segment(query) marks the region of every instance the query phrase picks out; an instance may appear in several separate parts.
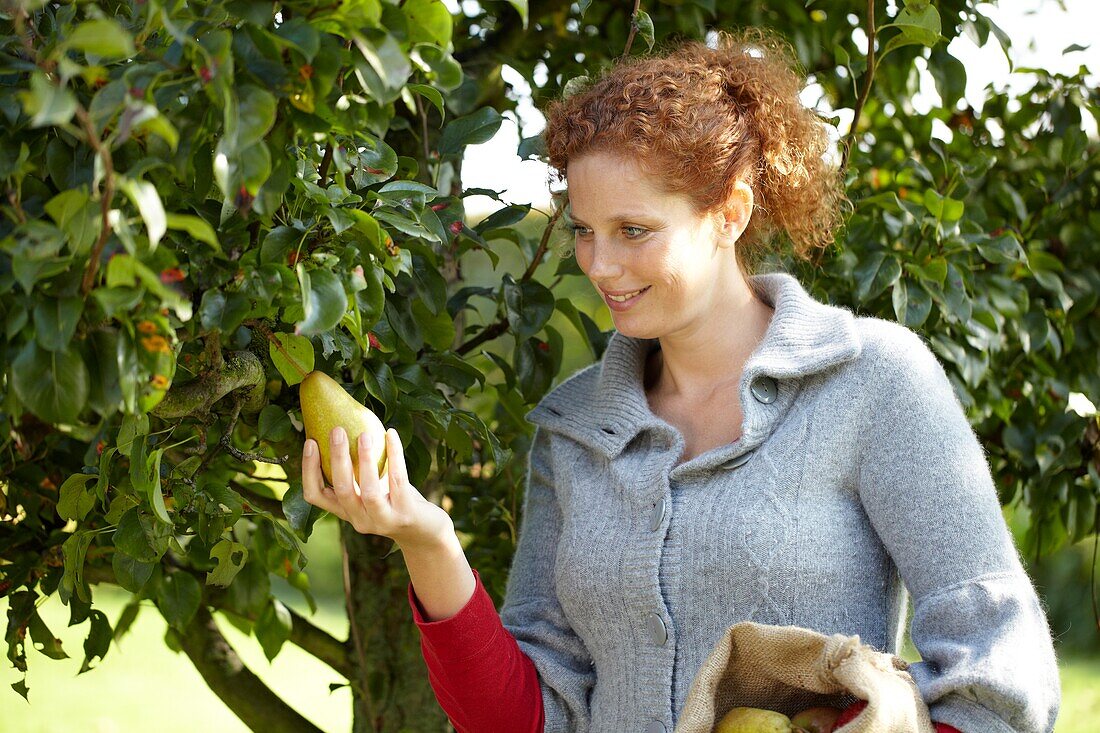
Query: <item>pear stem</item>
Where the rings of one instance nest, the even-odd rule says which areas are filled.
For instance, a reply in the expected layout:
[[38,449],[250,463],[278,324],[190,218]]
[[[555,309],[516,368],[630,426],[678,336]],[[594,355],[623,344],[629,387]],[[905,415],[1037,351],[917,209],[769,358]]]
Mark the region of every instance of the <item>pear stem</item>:
[[304,378],[308,373],[290,354],[276,337],[272,331],[261,321],[254,321],[249,324],[258,330],[262,336],[272,344],[283,356],[300,374]]

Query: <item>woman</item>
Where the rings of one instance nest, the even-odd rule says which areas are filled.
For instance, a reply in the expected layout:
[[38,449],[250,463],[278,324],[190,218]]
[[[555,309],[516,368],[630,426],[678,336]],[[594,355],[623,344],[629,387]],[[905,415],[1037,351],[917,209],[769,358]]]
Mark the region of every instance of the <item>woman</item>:
[[601,361],[560,383],[528,416],[537,427],[530,455],[524,515],[504,605],[499,615],[462,553],[448,516],[408,485],[398,437],[390,430],[388,493],[373,476],[353,477],[346,453],[334,460],[335,488],[325,489],[312,440],[307,442],[303,479],[307,500],[401,545],[411,576],[409,596],[436,696],[459,731],[673,731],[696,672],[724,630],[743,619],[852,635],[886,652],[899,651],[910,593],[913,601],[912,640],[924,659],[910,669],[939,729],[967,733],[1035,733],[1052,730],[1061,692],[1047,621],[1005,526],[984,454],[938,361],[919,336],[902,326],[817,302],[789,274],[751,274],[771,231],[782,230],[802,256],[832,241],[842,195],[823,126],[797,99],[802,82],[784,45],[762,34],[719,35],[717,49],[691,42],[665,56],[622,62],[586,89],[549,107],[546,137],[549,161],[567,183],[577,262],[610,307],[616,330]]

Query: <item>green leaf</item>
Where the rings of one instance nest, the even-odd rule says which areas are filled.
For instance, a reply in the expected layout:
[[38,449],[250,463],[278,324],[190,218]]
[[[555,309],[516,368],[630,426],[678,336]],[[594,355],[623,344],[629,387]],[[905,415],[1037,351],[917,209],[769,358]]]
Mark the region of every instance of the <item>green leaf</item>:
[[146,225],[150,246],[155,248],[167,230],[167,218],[160,197],[154,185],[146,181],[138,180],[119,176],[119,187],[135,205],[138,209]]
[[527,30],[529,21],[529,5],[528,0],[507,0],[514,8],[521,17],[522,26],[525,31]]
[[94,490],[89,490],[87,485],[98,477],[92,474],[76,473],[69,477],[62,485],[59,490],[59,498],[57,504],[57,511],[60,517],[67,520],[83,520],[94,504],[96,496]]
[[277,104],[274,96],[269,92],[255,85],[245,85],[238,90],[235,120],[226,120],[227,135],[232,131],[236,135],[232,138],[233,150],[239,153],[263,140],[275,122]]
[[77,325],[84,309],[84,300],[79,297],[70,297],[66,298],[51,298],[39,301],[34,307],[34,318],[36,337],[42,347],[52,352],[61,351],[71,346]]
[[185,571],[169,573],[164,577],[155,602],[169,625],[182,632],[188,625],[198,609],[201,598],[201,587],[197,580]]
[[146,460],[146,471],[150,480],[149,487],[149,500],[157,519],[171,527],[174,523],[168,514],[163,495],[160,467],[163,449],[156,449]]
[[84,643],[85,656],[78,674],[91,670],[91,662],[98,657],[101,661],[109,650],[113,635],[112,628],[105,614],[98,610],[92,610],[89,615],[89,633]]
[[455,329],[453,321],[445,309],[440,309],[439,314],[433,314],[423,301],[419,298],[412,300],[412,315],[425,341],[438,351],[446,351],[452,347],[455,336]]
[[866,303],[876,298],[883,292],[897,282],[902,273],[902,267],[896,258],[885,252],[874,253],[858,264],[853,273],[857,283],[856,296],[861,302]]
[[929,189],[924,192],[923,202],[925,207],[937,220],[950,222],[959,220],[965,212],[965,206],[962,201],[942,196],[936,191]]
[[412,71],[409,61],[395,38],[388,33],[382,34],[380,40],[374,41],[363,35],[353,33],[352,37],[357,48],[373,70],[377,73],[383,84],[390,90],[399,90],[404,86]]
[[64,566],[64,573],[59,589],[59,596],[66,605],[74,595],[81,600],[90,601],[90,593],[84,580],[84,568],[86,554],[91,542],[93,534],[91,530],[79,530],[71,535],[62,545],[62,551]]
[[198,216],[172,213],[167,213],[166,218],[166,225],[168,229],[185,231],[194,239],[208,244],[220,252],[221,248],[214,230],[210,224]]
[[15,393],[24,406],[45,422],[53,424],[74,424],[89,398],[89,373],[79,351],[71,345],[57,351],[48,351],[40,348],[36,342],[28,342],[12,363],[12,382]]
[[486,142],[492,138],[500,127],[503,119],[497,111],[490,107],[482,107],[473,113],[456,119],[449,123],[444,127],[439,146],[441,154],[458,154],[468,145],[478,144]]
[[293,480],[281,501],[285,517],[292,530],[303,540],[309,540],[314,524],[324,512],[320,508],[305,501],[301,481]]
[[112,566],[115,576],[121,587],[134,593],[140,593],[151,576],[156,565],[155,562],[142,561],[128,554],[116,545],[115,551],[112,555]]
[[279,442],[287,438],[293,429],[293,425],[286,411],[279,406],[269,404],[263,408],[258,419],[257,436],[262,440],[273,442]]
[[879,30],[883,30],[887,28],[898,28],[900,33],[890,39],[879,58],[880,62],[887,55],[897,48],[908,45],[934,46],[941,39],[941,21],[938,11],[934,5],[929,4],[919,8],[907,7],[902,9],[899,13],[895,22],[882,26]]
[[268,263],[287,264],[287,254],[296,249],[302,241],[305,232],[294,227],[281,225],[270,230],[265,237],[260,249],[259,259],[260,263]]
[[27,626],[34,647],[45,656],[57,660],[68,658],[68,654],[64,652],[61,640],[54,635],[35,610],[29,618]]
[[643,39],[647,44],[647,50],[651,52],[654,44],[654,26],[651,18],[646,11],[638,10],[634,18],[634,23]]
[[101,18],[84,22],[77,26],[64,42],[65,47],[107,60],[133,57],[136,53],[132,38],[126,30],[113,19]]
[[315,354],[313,345],[309,339],[303,336],[286,333],[275,333],[274,336],[279,345],[269,343],[269,354],[273,364],[289,386],[300,383],[306,374],[313,371],[315,363]]
[[408,41],[413,43],[422,42],[434,42],[445,48],[451,41],[454,20],[450,12],[441,0],[407,0],[401,7],[408,22]]
[[[142,514],[139,507],[134,507],[126,512],[119,521],[113,536],[114,546],[138,560],[146,562],[157,561],[167,548],[167,533],[171,530],[151,517]],[[158,527],[163,529],[158,532]]]
[[113,628],[113,641],[119,641],[131,627],[133,623],[136,619],[141,608],[140,600],[135,599],[126,604]]
[[517,340],[524,340],[538,333],[551,317],[555,306],[554,296],[545,286],[533,281],[516,282],[510,274],[505,274],[502,285],[504,302],[511,331]]
[[278,37],[292,45],[301,52],[307,63],[311,63],[320,49],[320,34],[316,28],[304,18],[294,17],[280,25],[275,32]]
[[292,626],[292,620],[289,610],[278,600],[273,598],[266,607],[256,623],[254,633],[269,661],[273,660],[283,645],[289,638]]
[[31,127],[57,126],[64,125],[71,120],[77,109],[77,98],[68,88],[54,84],[41,72],[35,72],[30,78],[30,90],[18,93],[21,98],[24,109],[31,118]]
[[411,59],[425,72],[433,76],[435,86],[445,91],[451,92],[456,89],[463,83],[464,77],[463,69],[450,53],[434,44],[422,43],[413,45],[410,55]]
[[332,271],[321,269],[307,271],[303,264],[299,263],[296,268],[299,282],[304,314],[303,320],[296,325],[295,334],[308,336],[318,334],[334,328],[340,321],[348,307],[347,295],[338,277]]
[[246,562],[249,554],[247,546],[227,539],[222,539],[210,550],[210,557],[218,561],[215,568],[207,574],[206,584],[224,587],[229,585]]
[[53,197],[44,207],[47,212],[68,238],[68,246],[73,255],[80,256],[89,252],[99,235],[102,220],[99,206],[91,200],[86,190],[82,187],[64,191]]

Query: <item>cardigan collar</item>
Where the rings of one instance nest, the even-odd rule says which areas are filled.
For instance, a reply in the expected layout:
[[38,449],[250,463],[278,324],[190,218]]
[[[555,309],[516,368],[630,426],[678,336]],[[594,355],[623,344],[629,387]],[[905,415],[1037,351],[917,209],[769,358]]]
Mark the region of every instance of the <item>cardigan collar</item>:
[[[857,357],[862,349],[853,314],[847,309],[822,303],[811,297],[796,278],[784,272],[754,275],[748,280],[759,297],[775,309],[765,335],[745,364],[739,388],[744,419],[742,438],[726,447],[742,449],[723,457],[748,450],[762,442],[797,392],[799,379]],[[601,362],[576,374],[554,389],[528,415],[529,421],[563,433],[613,458],[642,431],[650,427],[677,437],[679,433],[651,411],[642,383],[647,354],[658,345],[657,339],[639,339],[616,332],[612,334]],[[775,398],[765,404],[754,397],[754,389],[770,381],[775,390]]]

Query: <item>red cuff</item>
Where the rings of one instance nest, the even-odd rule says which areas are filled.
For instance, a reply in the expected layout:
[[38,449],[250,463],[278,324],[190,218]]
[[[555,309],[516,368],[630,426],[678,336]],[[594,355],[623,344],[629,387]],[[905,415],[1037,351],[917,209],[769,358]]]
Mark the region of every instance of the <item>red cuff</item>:
[[408,586],[408,597],[414,620],[421,633],[422,642],[444,663],[460,662],[480,654],[494,642],[498,634],[504,630],[495,606],[482,583],[478,571],[474,568],[475,590],[468,602],[454,616],[436,621],[426,620],[424,611],[417,598],[411,582]]
[[951,725],[943,723],[933,722],[935,733],[963,733]]

